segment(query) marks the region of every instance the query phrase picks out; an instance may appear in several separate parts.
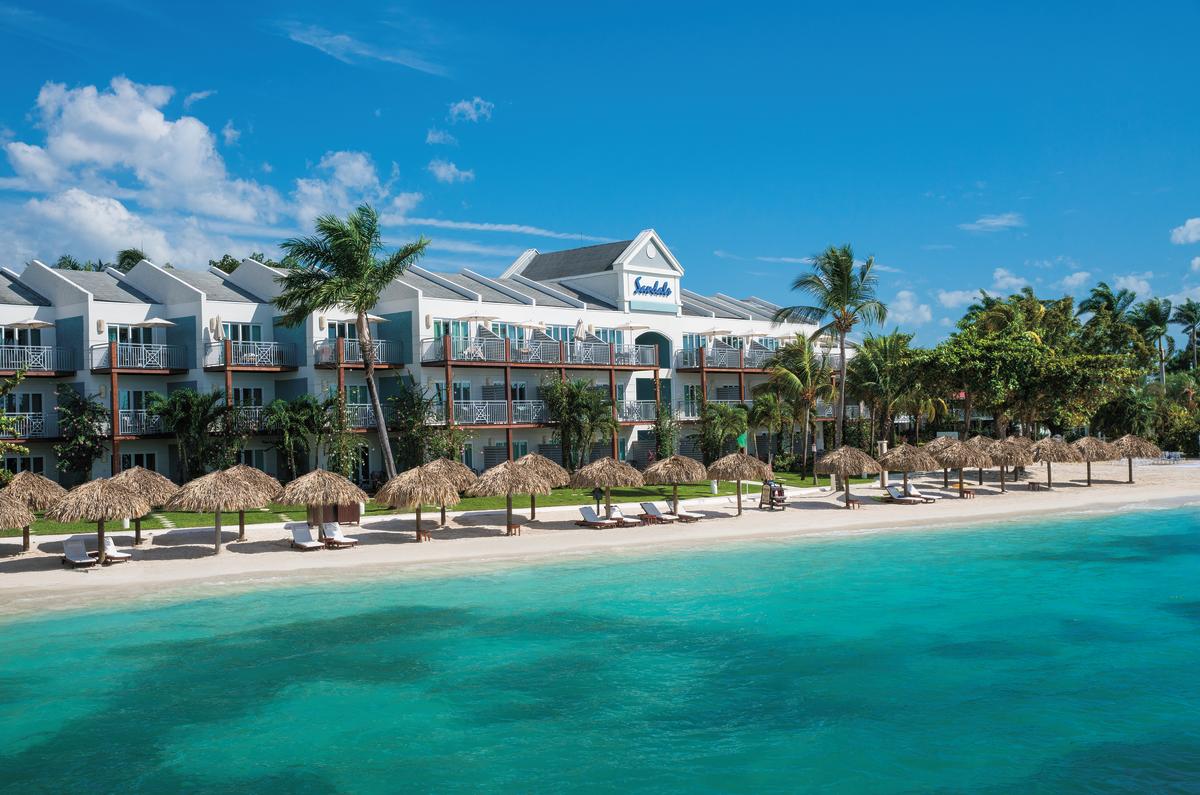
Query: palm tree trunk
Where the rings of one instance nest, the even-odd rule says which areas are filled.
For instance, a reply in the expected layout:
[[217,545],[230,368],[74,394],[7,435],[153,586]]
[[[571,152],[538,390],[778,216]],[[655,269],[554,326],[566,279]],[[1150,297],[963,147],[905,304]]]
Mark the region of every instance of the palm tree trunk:
[[1165,388],[1165,352],[1163,342],[1163,338],[1160,336],[1158,340],[1158,345],[1160,365],[1160,382]]
[[364,364],[365,377],[370,398],[376,419],[376,430],[383,459],[385,474],[389,480],[397,475],[386,424],[375,376],[375,357],[372,340],[365,313],[359,312],[357,316],[357,324],[359,332],[359,341]]
[[846,350],[845,333],[839,331],[839,351],[840,355],[839,368],[839,391],[835,435],[835,449],[842,447],[844,431],[845,401],[846,374],[847,370],[845,354]]
[[[809,442],[810,408],[806,405],[804,410],[804,414],[802,436],[803,455],[802,473],[806,471],[809,463],[808,458],[810,442]],[[814,485],[816,480],[814,471]]]

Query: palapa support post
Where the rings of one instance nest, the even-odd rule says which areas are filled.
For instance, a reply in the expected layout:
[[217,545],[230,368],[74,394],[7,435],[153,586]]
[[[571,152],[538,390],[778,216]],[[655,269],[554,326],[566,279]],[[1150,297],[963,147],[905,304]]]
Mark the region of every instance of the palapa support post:
[[612,517],[611,490],[609,487],[605,487],[604,491],[605,497],[605,509],[606,513],[605,518],[610,520]]
[[1002,493],[1005,493],[1006,491],[1005,481],[1006,469],[1005,465],[1000,465],[1000,472],[999,476],[1000,480],[1000,489]]
[[444,504],[440,506],[440,525],[445,527],[446,523],[446,507]]
[[222,511],[215,511],[214,532],[214,554],[220,554],[221,550],[222,518]]
[[510,536],[514,534],[513,525],[513,503],[512,494],[510,491],[506,496],[506,526],[505,535]]
[[22,529],[23,548],[22,552],[29,552],[31,548],[31,542],[30,533],[31,529],[29,525],[25,525]]
[[239,530],[238,541],[246,541],[245,528],[245,510],[238,510],[239,522]]
[[105,520],[98,520],[97,525],[97,538],[98,542],[97,551],[97,559],[99,564],[103,565],[106,559],[105,550]]
[[415,507],[415,534],[416,542],[419,543],[423,542],[422,517],[422,506],[418,503]]
[[1047,468],[1047,489],[1052,491],[1052,462],[1048,461],[1046,462]]
[[530,496],[530,520],[532,521],[536,519],[536,495],[532,494]]
[[1092,486],[1092,480],[1091,463],[1090,459],[1086,461],[1086,484],[1088,487]]
[[1132,455],[1127,457],[1128,465],[1128,478],[1127,483],[1131,484],[1134,483],[1133,470],[1133,459]]
[[737,514],[735,515],[741,516],[743,512],[742,503],[742,491],[741,493],[742,484],[742,480],[737,480],[736,485],[737,493],[736,498]]
[[142,541],[141,536],[141,523],[142,517],[135,517],[134,521],[135,531],[135,546],[140,545]]
[[850,487],[850,478],[846,475],[838,473],[839,477],[843,477],[845,509],[851,509],[852,505],[852,501]]
[[958,471],[958,483],[960,494],[960,498],[965,498],[964,470],[961,467]]
[[673,488],[673,510],[678,516],[679,508],[679,498],[678,489],[679,483],[674,483],[676,484],[672,484]]
[[983,469],[981,466],[978,470],[978,485],[982,486],[984,483]]

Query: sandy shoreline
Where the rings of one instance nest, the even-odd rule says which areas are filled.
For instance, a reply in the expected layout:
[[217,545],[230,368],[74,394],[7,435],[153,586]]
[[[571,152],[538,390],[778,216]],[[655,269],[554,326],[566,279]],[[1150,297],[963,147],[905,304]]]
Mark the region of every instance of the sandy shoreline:
[[[599,530],[574,527],[577,509],[544,508],[519,538],[500,535],[501,518],[476,513],[450,517],[449,527],[433,530],[433,543],[414,544],[411,517],[369,518],[361,528],[345,528],[347,535],[360,539],[359,548],[301,553],[290,549],[280,525],[248,526],[247,541],[229,543],[220,556],[212,555],[211,531],[158,531],[149,542],[133,549],[134,561],[90,570],[69,570],[59,564],[61,538],[34,537],[34,552],[19,555],[20,538],[0,539],[0,617],[97,605],[99,600],[199,598],[234,591],[348,579],[454,575],[500,565],[518,565],[599,554],[645,553],[660,549],[705,548],[717,543],[772,538],[834,539],[869,532],[929,530],[1034,516],[1040,518],[1083,512],[1109,512],[1200,499],[1200,467],[1151,465],[1136,467],[1136,484],[1128,486],[1124,461],[1093,464],[1094,487],[1082,486],[1083,465],[1055,465],[1056,490],[1029,492],[1023,483],[1001,495],[995,472],[987,472],[975,499],[962,499],[941,488],[941,476],[918,479],[924,489],[947,498],[931,505],[891,505],[865,498],[859,511],[838,507],[829,492],[790,496],[787,511],[758,511],[756,496],[745,501],[746,513],[740,518],[733,516],[733,497],[688,503],[711,517],[696,523]],[[113,535],[119,548],[128,550],[133,532],[117,530]],[[856,497],[879,497],[878,486],[855,487]],[[1044,469],[1035,466],[1030,473],[1044,482]],[[228,542],[236,537],[236,526],[224,535]],[[524,518],[527,506],[518,501],[518,513]]]

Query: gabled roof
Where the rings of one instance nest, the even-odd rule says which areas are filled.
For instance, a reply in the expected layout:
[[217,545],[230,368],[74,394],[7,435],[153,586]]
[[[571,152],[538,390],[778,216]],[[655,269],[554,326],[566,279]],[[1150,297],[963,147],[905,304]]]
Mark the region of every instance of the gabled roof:
[[632,240],[612,242],[555,252],[539,253],[533,257],[520,273],[527,278],[540,281],[547,280],[555,280],[603,272],[612,269],[614,261],[628,248]]
[[0,271],[0,304],[35,306],[48,306],[52,304],[49,300],[17,281],[10,274]]
[[618,308],[611,302],[586,292],[570,282],[564,282],[549,280],[542,280],[550,287],[585,303],[587,309],[595,309],[614,310]]
[[266,303],[266,301],[255,296],[227,280],[210,272],[205,271],[187,270],[180,268],[169,270],[170,274],[187,284],[204,292],[208,300],[244,303]]
[[154,304],[159,302],[106,272],[61,270],[54,270],[57,274],[92,294],[95,300],[109,302]]

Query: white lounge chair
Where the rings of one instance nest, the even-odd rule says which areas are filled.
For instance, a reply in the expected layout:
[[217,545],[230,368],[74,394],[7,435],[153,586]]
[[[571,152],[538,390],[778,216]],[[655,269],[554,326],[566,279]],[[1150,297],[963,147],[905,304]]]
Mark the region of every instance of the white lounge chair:
[[358,539],[345,536],[341,528],[337,523],[332,522],[322,523],[322,528],[325,539],[326,546],[333,548],[353,547],[358,544]]
[[63,542],[63,551],[62,564],[77,567],[88,567],[96,565],[97,560],[89,555],[83,542],[81,539],[68,539]]
[[132,558],[131,553],[122,552],[117,549],[114,540],[109,536],[105,536],[104,545],[105,558],[106,562],[126,562]]
[[914,498],[922,500],[926,502],[935,502],[944,498],[942,496],[933,494],[926,494],[920,491],[918,487],[913,483],[909,482],[907,495]]
[[619,507],[615,506],[611,506],[612,518],[620,527],[628,527],[641,526],[644,522],[639,519],[629,519],[625,517]]
[[703,514],[692,512],[685,510],[680,506],[674,513],[681,521],[688,522],[698,521],[707,517]]
[[323,548],[323,544],[313,539],[311,530],[307,524],[302,523],[290,526],[292,536],[291,547],[305,551],[314,550]]
[[926,502],[924,498],[911,495],[906,495],[902,490],[900,486],[892,485],[887,485],[886,490],[892,503],[914,505]]
[[598,516],[593,508],[584,506],[579,509],[583,520],[576,522],[576,525],[586,527],[599,529],[602,528],[618,527],[618,521],[611,519],[602,519]]
[[674,514],[666,513],[661,512],[654,503],[648,502],[642,502],[641,506],[644,513],[643,515],[648,521],[656,523],[672,523],[680,520],[680,517]]

